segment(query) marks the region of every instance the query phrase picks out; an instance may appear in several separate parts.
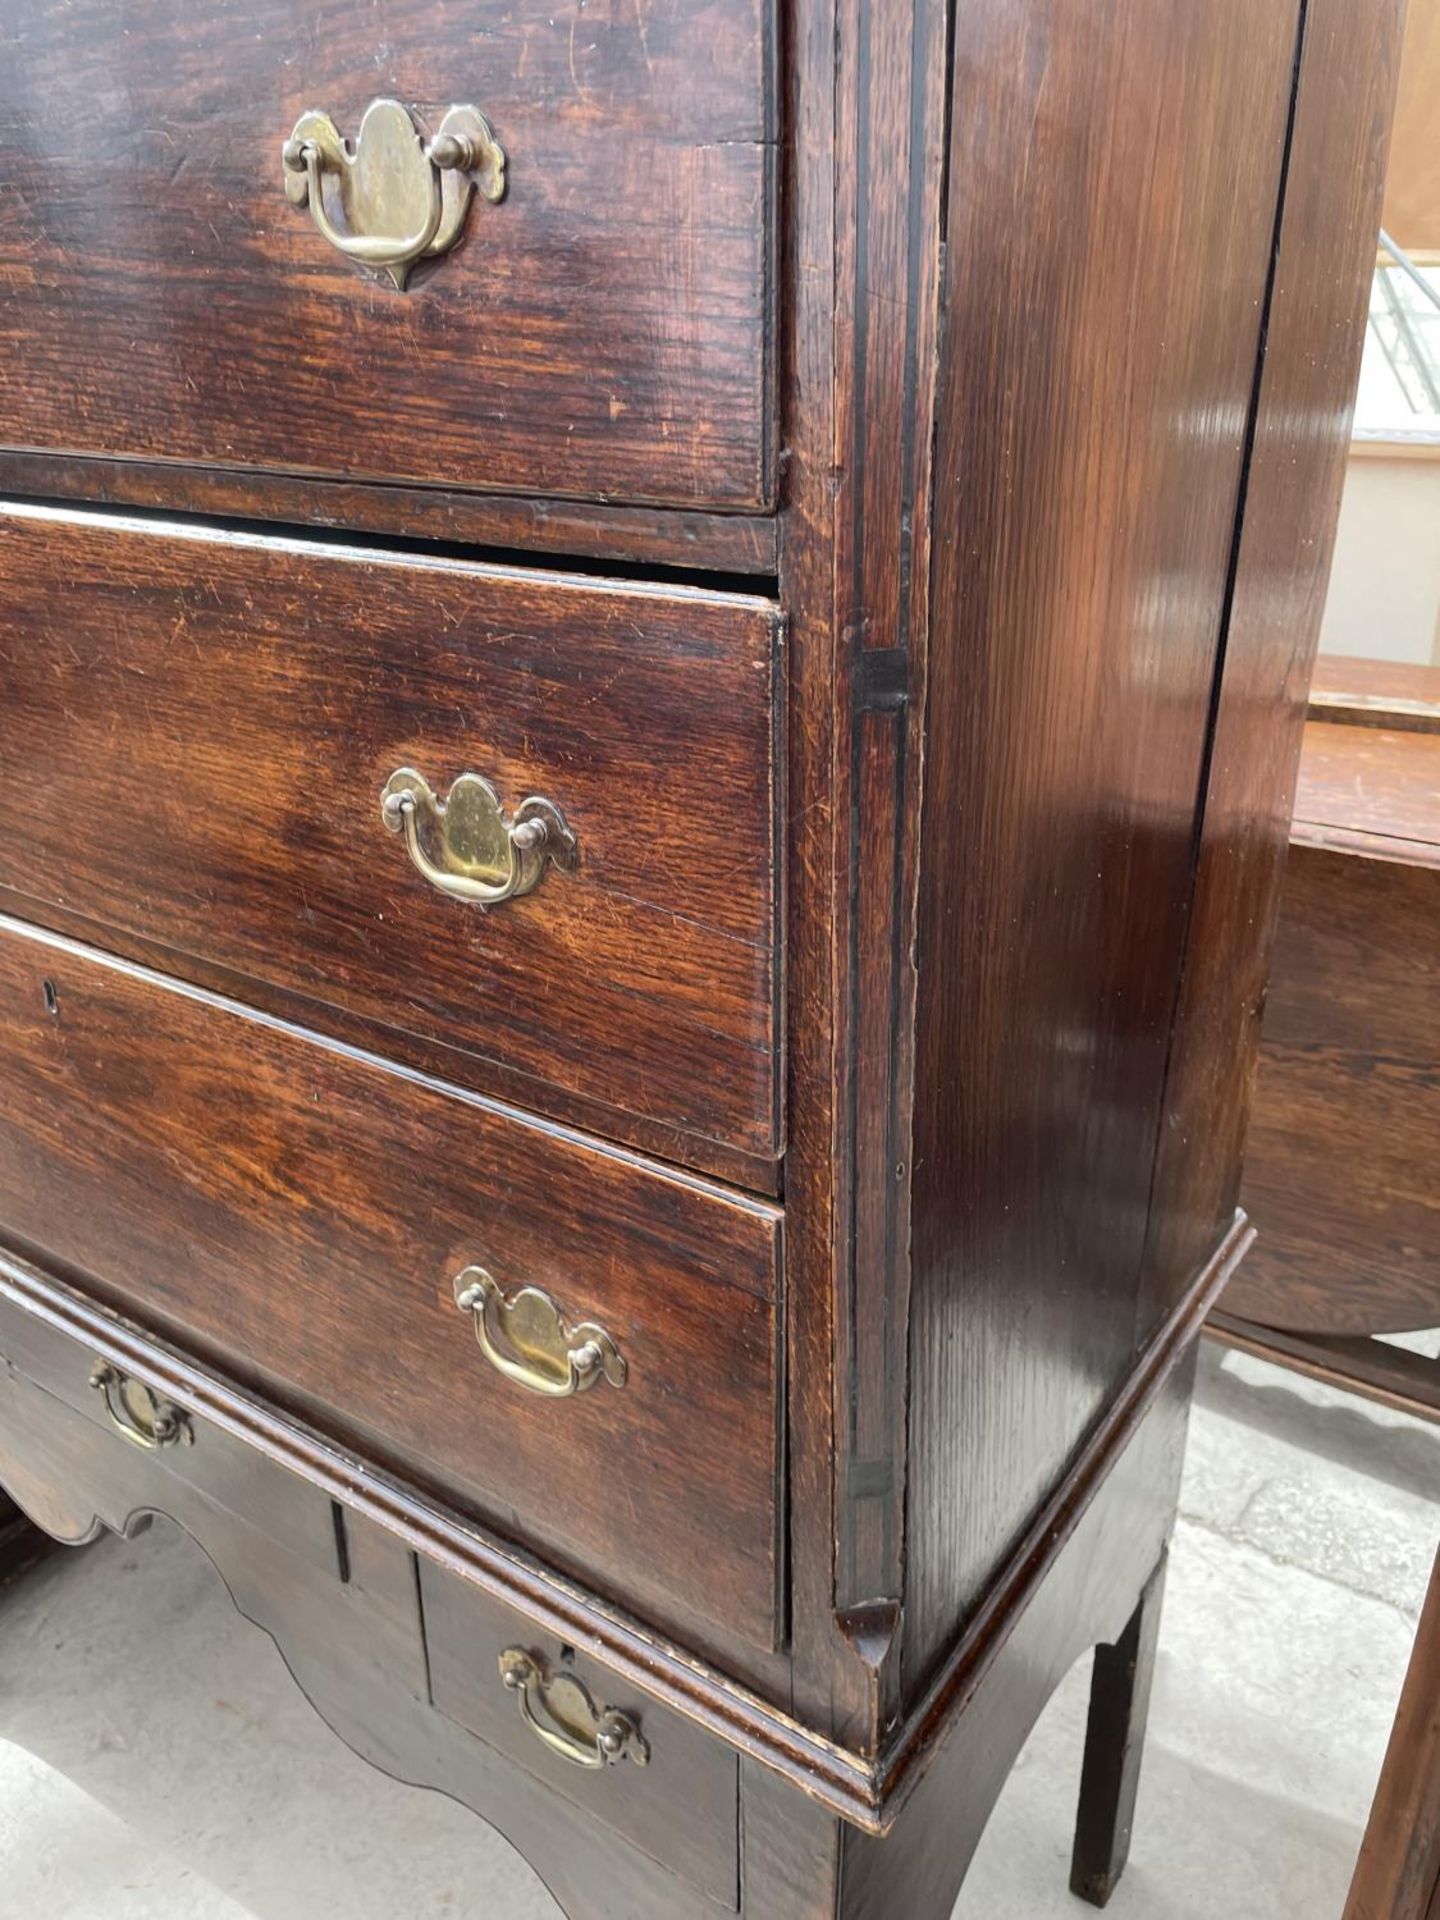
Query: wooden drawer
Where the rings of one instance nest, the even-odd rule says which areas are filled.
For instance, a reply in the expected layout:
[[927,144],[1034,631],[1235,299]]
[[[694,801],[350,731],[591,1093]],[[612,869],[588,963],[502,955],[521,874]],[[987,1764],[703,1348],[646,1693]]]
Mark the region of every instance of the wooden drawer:
[[[134,1516],[157,1507],[186,1524],[186,1496],[190,1491],[246,1528],[249,1554],[284,1553],[322,1582],[335,1576],[335,1506],[319,1489],[273,1463],[254,1448],[116,1368],[108,1369],[93,1349],[35,1316],[0,1290],[0,1483],[12,1489],[35,1520],[70,1542],[84,1535],[92,1518],[121,1533]],[[171,1443],[152,1449],[143,1444],[157,1410],[179,1411]],[[121,1435],[107,1409],[113,1404],[126,1419],[133,1403],[145,1423]]]
[[[433,1704],[443,1713],[728,1908],[738,1906],[738,1763],[734,1751],[672,1710],[657,1705],[622,1682],[602,1663],[537,1632],[525,1616],[421,1558],[419,1571]],[[581,1765],[596,1758],[595,1725],[605,1718],[619,1754],[609,1765]],[[543,1739],[537,1725],[563,1742],[575,1757],[566,1757]]]
[[[54,0],[13,10],[0,28],[0,172],[8,210],[0,229],[0,427],[9,446],[530,493],[756,508],[772,496],[771,373],[764,340],[770,293],[772,37],[766,0],[642,0],[626,8],[489,0],[447,9],[419,0],[336,6],[327,0],[245,0],[204,12],[175,0]],[[501,203],[474,196],[458,246],[414,269],[406,291],[344,257],[288,197],[281,150],[307,109],[321,109],[352,140],[370,103],[394,97],[434,136],[451,105],[474,105],[488,120],[508,161]],[[420,220],[394,210],[402,235],[424,223],[430,170],[421,159]]]
[[[319,1490],[192,1409],[180,1408],[115,1368],[107,1393],[95,1389],[95,1352],[0,1294],[0,1484],[14,1488],[26,1510],[64,1539],[83,1539],[96,1521],[121,1531],[135,1515],[156,1509],[174,1518],[209,1554],[243,1612],[275,1634],[292,1668],[312,1677],[317,1667],[342,1674],[346,1690],[380,1681],[434,1707],[725,1907],[736,1906],[738,1760],[733,1750],[618,1676],[601,1660],[577,1653],[511,1606],[423,1558],[418,1562],[372,1523],[339,1509]],[[548,1730],[563,1731],[566,1694],[553,1692],[554,1677],[565,1672],[586,1689],[596,1709],[621,1713],[635,1732],[614,1765],[589,1769],[545,1745],[522,1717],[522,1698]],[[159,1449],[126,1444],[106,1408],[111,1401],[128,1422],[130,1401],[139,1411],[135,1435],[145,1441],[158,1413],[170,1419],[173,1438]],[[507,1689],[500,1672],[502,1655],[524,1652],[536,1665],[527,1690]],[[586,1727],[569,1723],[579,1755]]]
[[[762,1648],[776,1642],[779,1571],[779,1212],[441,1087],[8,921],[0,923],[0,1224],[11,1239],[341,1440],[469,1510],[594,1588],[667,1626],[705,1620]],[[481,1266],[504,1293],[486,1334],[500,1363],[580,1346],[597,1323],[625,1363],[565,1398],[518,1385],[481,1350],[479,1314],[456,1304],[454,1279]],[[510,1309],[525,1289],[544,1291],[554,1312],[532,1296],[529,1332]]]
[[[0,885],[289,992],[350,1015],[383,1022],[449,1051],[458,1077],[609,1133],[627,1133],[624,1117],[686,1134],[675,1157],[706,1166],[708,1141],[764,1159],[777,1151],[776,617],[769,602],[742,596],[624,586],[17,507],[0,516],[0,763],[13,770],[0,795]],[[532,893],[489,909],[447,896],[425,880],[381,817],[382,788],[403,767],[422,773],[441,800],[464,772],[488,778],[510,814],[534,794],[559,806],[579,845],[574,871],[548,866]]]

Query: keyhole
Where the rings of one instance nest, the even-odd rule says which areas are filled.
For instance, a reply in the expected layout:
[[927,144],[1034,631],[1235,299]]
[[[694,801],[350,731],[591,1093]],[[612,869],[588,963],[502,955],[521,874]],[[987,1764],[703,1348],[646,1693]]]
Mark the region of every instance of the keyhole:
[[48,978],[43,981],[43,994],[45,1006],[48,1013],[53,1016],[58,1014],[58,995],[54,982]]

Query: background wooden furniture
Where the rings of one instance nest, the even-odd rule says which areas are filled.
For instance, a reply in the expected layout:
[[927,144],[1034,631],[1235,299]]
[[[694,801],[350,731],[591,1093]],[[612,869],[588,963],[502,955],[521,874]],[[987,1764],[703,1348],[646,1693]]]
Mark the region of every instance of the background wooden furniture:
[[[1100,1644],[1072,1884],[1103,1902],[1124,1866],[1198,1329],[1249,1237],[1236,1205],[1248,1080],[1375,239],[1403,0],[979,0],[647,1],[626,9],[251,0],[208,21],[155,0],[0,10],[0,419],[8,436],[0,527],[0,702],[10,782],[0,932],[0,1481],[59,1539],[164,1511],[195,1535],[338,1731],[382,1766],[457,1795],[511,1835],[574,1917],[941,1920],[1027,1730],[1073,1660]],[[358,128],[376,93],[416,194],[388,224],[358,232],[374,179],[310,110]],[[425,254],[470,148],[440,129],[471,100],[509,155],[452,252]],[[416,797],[469,774],[467,830]],[[528,889],[481,909],[437,880],[511,889],[524,847]]]
[[[1374,1335],[1440,1326],[1440,1196],[1435,1159],[1440,1132],[1440,671],[1323,657],[1312,690],[1269,994],[1244,1181],[1245,1202],[1258,1226],[1257,1245],[1209,1323],[1211,1333],[1232,1346],[1440,1422],[1440,1361],[1379,1341]],[[1440,1565],[1439,1560],[1347,1909],[1347,1920],[1433,1920],[1440,1912]]]
[[1370,1336],[1440,1326],[1440,1192],[1435,1161],[1440,1131],[1440,671],[1326,658],[1319,665],[1306,733],[1245,1168],[1244,1203],[1259,1232],[1258,1244],[1210,1324],[1226,1341],[1440,1420],[1440,1362],[1381,1343]]
[[1435,1920],[1440,1914],[1440,1560],[1438,1556],[1384,1766],[1346,1908],[1345,1920]]

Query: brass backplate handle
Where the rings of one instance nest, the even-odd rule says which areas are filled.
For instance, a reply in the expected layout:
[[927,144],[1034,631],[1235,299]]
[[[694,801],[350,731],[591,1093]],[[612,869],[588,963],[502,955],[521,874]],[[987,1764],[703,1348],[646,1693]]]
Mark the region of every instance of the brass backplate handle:
[[158,1395],[144,1383],[122,1373],[108,1362],[99,1359],[92,1368],[89,1384],[102,1396],[110,1422],[128,1443],[147,1451],[156,1451],[182,1444],[194,1444],[194,1431],[184,1410]]
[[548,1679],[536,1659],[522,1649],[509,1648],[500,1655],[499,1668],[503,1684],[516,1694],[521,1718],[539,1740],[568,1763],[597,1772],[626,1758],[641,1767],[649,1765],[650,1749],[633,1718],[618,1710],[597,1708],[587,1688],[571,1674],[562,1670]]
[[343,139],[330,115],[311,109],[301,115],[281,151],[286,194],[295,206],[308,206],[321,236],[348,258],[387,274],[401,291],[417,261],[447,253],[461,236],[475,191],[492,204],[504,198],[507,159],[484,116],[472,105],[451,106],[433,139],[426,140],[409,109],[397,99],[377,99],[368,106],[353,144]]
[[538,885],[550,863],[567,872],[577,864],[578,844],[560,809],[547,799],[532,796],[522,802],[512,819],[506,816],[493,786],[480,775],[465,772],[454,783],[446,801],[441,802],[422,775],[407,767],[392,772],[381,793],[381,818],[388,829],[404,836],[412,863],[431,885],[450,896],[485,907],[528,894]]
[[508,1296],[486,1270],[472,1265],[456,1276],[453,1287],[457,1307],[472,1315],[477,1341],[490,1364],[508,1380],[545,1397],[567,1397],[588,1390],[602,1378],[617,1389],[626,1385],[627,1363],[607,1331],[591,1322],[569,1327],[551,1298],[538,1288],[525,1287]]

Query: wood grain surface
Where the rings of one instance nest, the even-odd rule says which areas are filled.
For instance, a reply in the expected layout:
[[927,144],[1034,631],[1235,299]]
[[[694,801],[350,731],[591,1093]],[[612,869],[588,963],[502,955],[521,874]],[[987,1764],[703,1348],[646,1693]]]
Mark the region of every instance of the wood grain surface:
[[[592,1585],[662,1622],[679,1608],[768,1648],[779,1630],[778,1213],[442,1089],[8,923],[0,942],[0,1212],[7,1234],[331,1433],[457,1501]],[[487,1364],[450,1292],[454,1274],[480,1263],[509,1291],[530,1284],[548,1291],[570,1323],[599,1320],[628,1360],[628,1384],[546,1401],[505,1380]]]
[[[769,344],[773,145],[769,0],[642,0],[612,9],[524,0],[445,10],[422,0],[251,0],[201,13],[179,0],[47,0],[0,14],[0,176],[8,186],[0,246],[0,430],[6,446],[520,493],[619,496],[681,505],[768,506],[773,482]],[[476,202],[459,248],[416,271],[406,294],[345,260],[285,196],[280,151],[303,110],[322,109],[352,138],[368,103],[398,97],[433,134],[451,103],[480,107],[509,156],[508,191],[499,207]]]
[[1388,859],[1440,868],[1440,732],[1359,726],[1312,719],[1306,726],[1291,841],[1314,846],[1346,846],[1383,855]]
[[958,13],[946,272],[920,926],[911,1351],[907,1684],[918,1683],[1135,1359],[1137,1285],[1147,1228],[1155,1142],[1185,930],[1194,837],[1295,64],[1296,0],[1227,0],[1199,9],[1157,0],[981,0]]
[[1298,844],[1289,855],[1245,1165],[1243,1197],[1260,1235],[1255,1252],[1226,1295],[1225,1312],[1269,1326],[1338,1334],[1399,1331],[1440,1325],[1440,1183],[1435,1168],[1440,1129],[1440,872],[1435,868]]
[[1239,1198],[1246,1130],[1309,686],[1328,582],[1360,367],[1406,0],[1308,0],[1277,243],[1223,656],[1219,665],[1176,1027],[1160,1127],[1140,1327],[1160,1319],[1225,1227]]
[[0,450],[0,494],[175,511],[219,517],[314,526],[548,557],[573,557],[654,569],[663,567],[746,576],[774,576],[778,564],[778,519],[773,515],[726,513],[461,491],[220,469],[182,469],[163,463]]
[[[28,772],[0,798],[0,882],[28,915],[57,907],[158,943],[183,973],[186,955],[290,990],[322,1026],[327,1004],[447,1046],[507,1076],[500,1090],[542,1107],[574,1096],[609,1109],[606,1131],[624,1133],[624,1110],[704,1140],[773,1156],[779,1141],[776,915],[778,660],[775,610],[757,599],[598,584],[501,569],[14,508],[0,517],[0,762]],[[549,871],[531,895],[485,911],[430,887],[380,819],[380,790],[400,767],[418,768],[442,798],[461,772],[483,773],[511,811],[533,793],[558,803],[580,840],[578,871]]]
[[[1332,718],[1350,724],[1365,724],[1366,708],[1380,709],[1397,702],[1435,709],[1440,720],[1440,667],[1341,654],[1320,653],[1316,659],[1309,692],[1309,712],[1312,719]],[[1352,459],[1367,442],[1352,443]],[[1327,710],[1317,712],[1317,704]],[[1302,792],[1304,775],[1302,759]]]
[[[838,1920],[949,1920],[996,1797],[1058,1683],[1092,1645],[1117,1643],[1165,1548],[1178,1489],[1194,1370],[1192,1345],[1112,1465],[1092,1504],[1072,1515],[1051,1573],[967,1675],[964,1710],[944,1730],[929,1765],[883,1841],[849,1829],[841,1831],[841,1890],[834,1909]],[[1134,1739],[1134,1727],[1088,1729],[1086,1763],[1100,1771],[1113,1763],[1115,1734]],[[1056,1886],[1063,1884],[1063,1853],[1054,1846]]]

